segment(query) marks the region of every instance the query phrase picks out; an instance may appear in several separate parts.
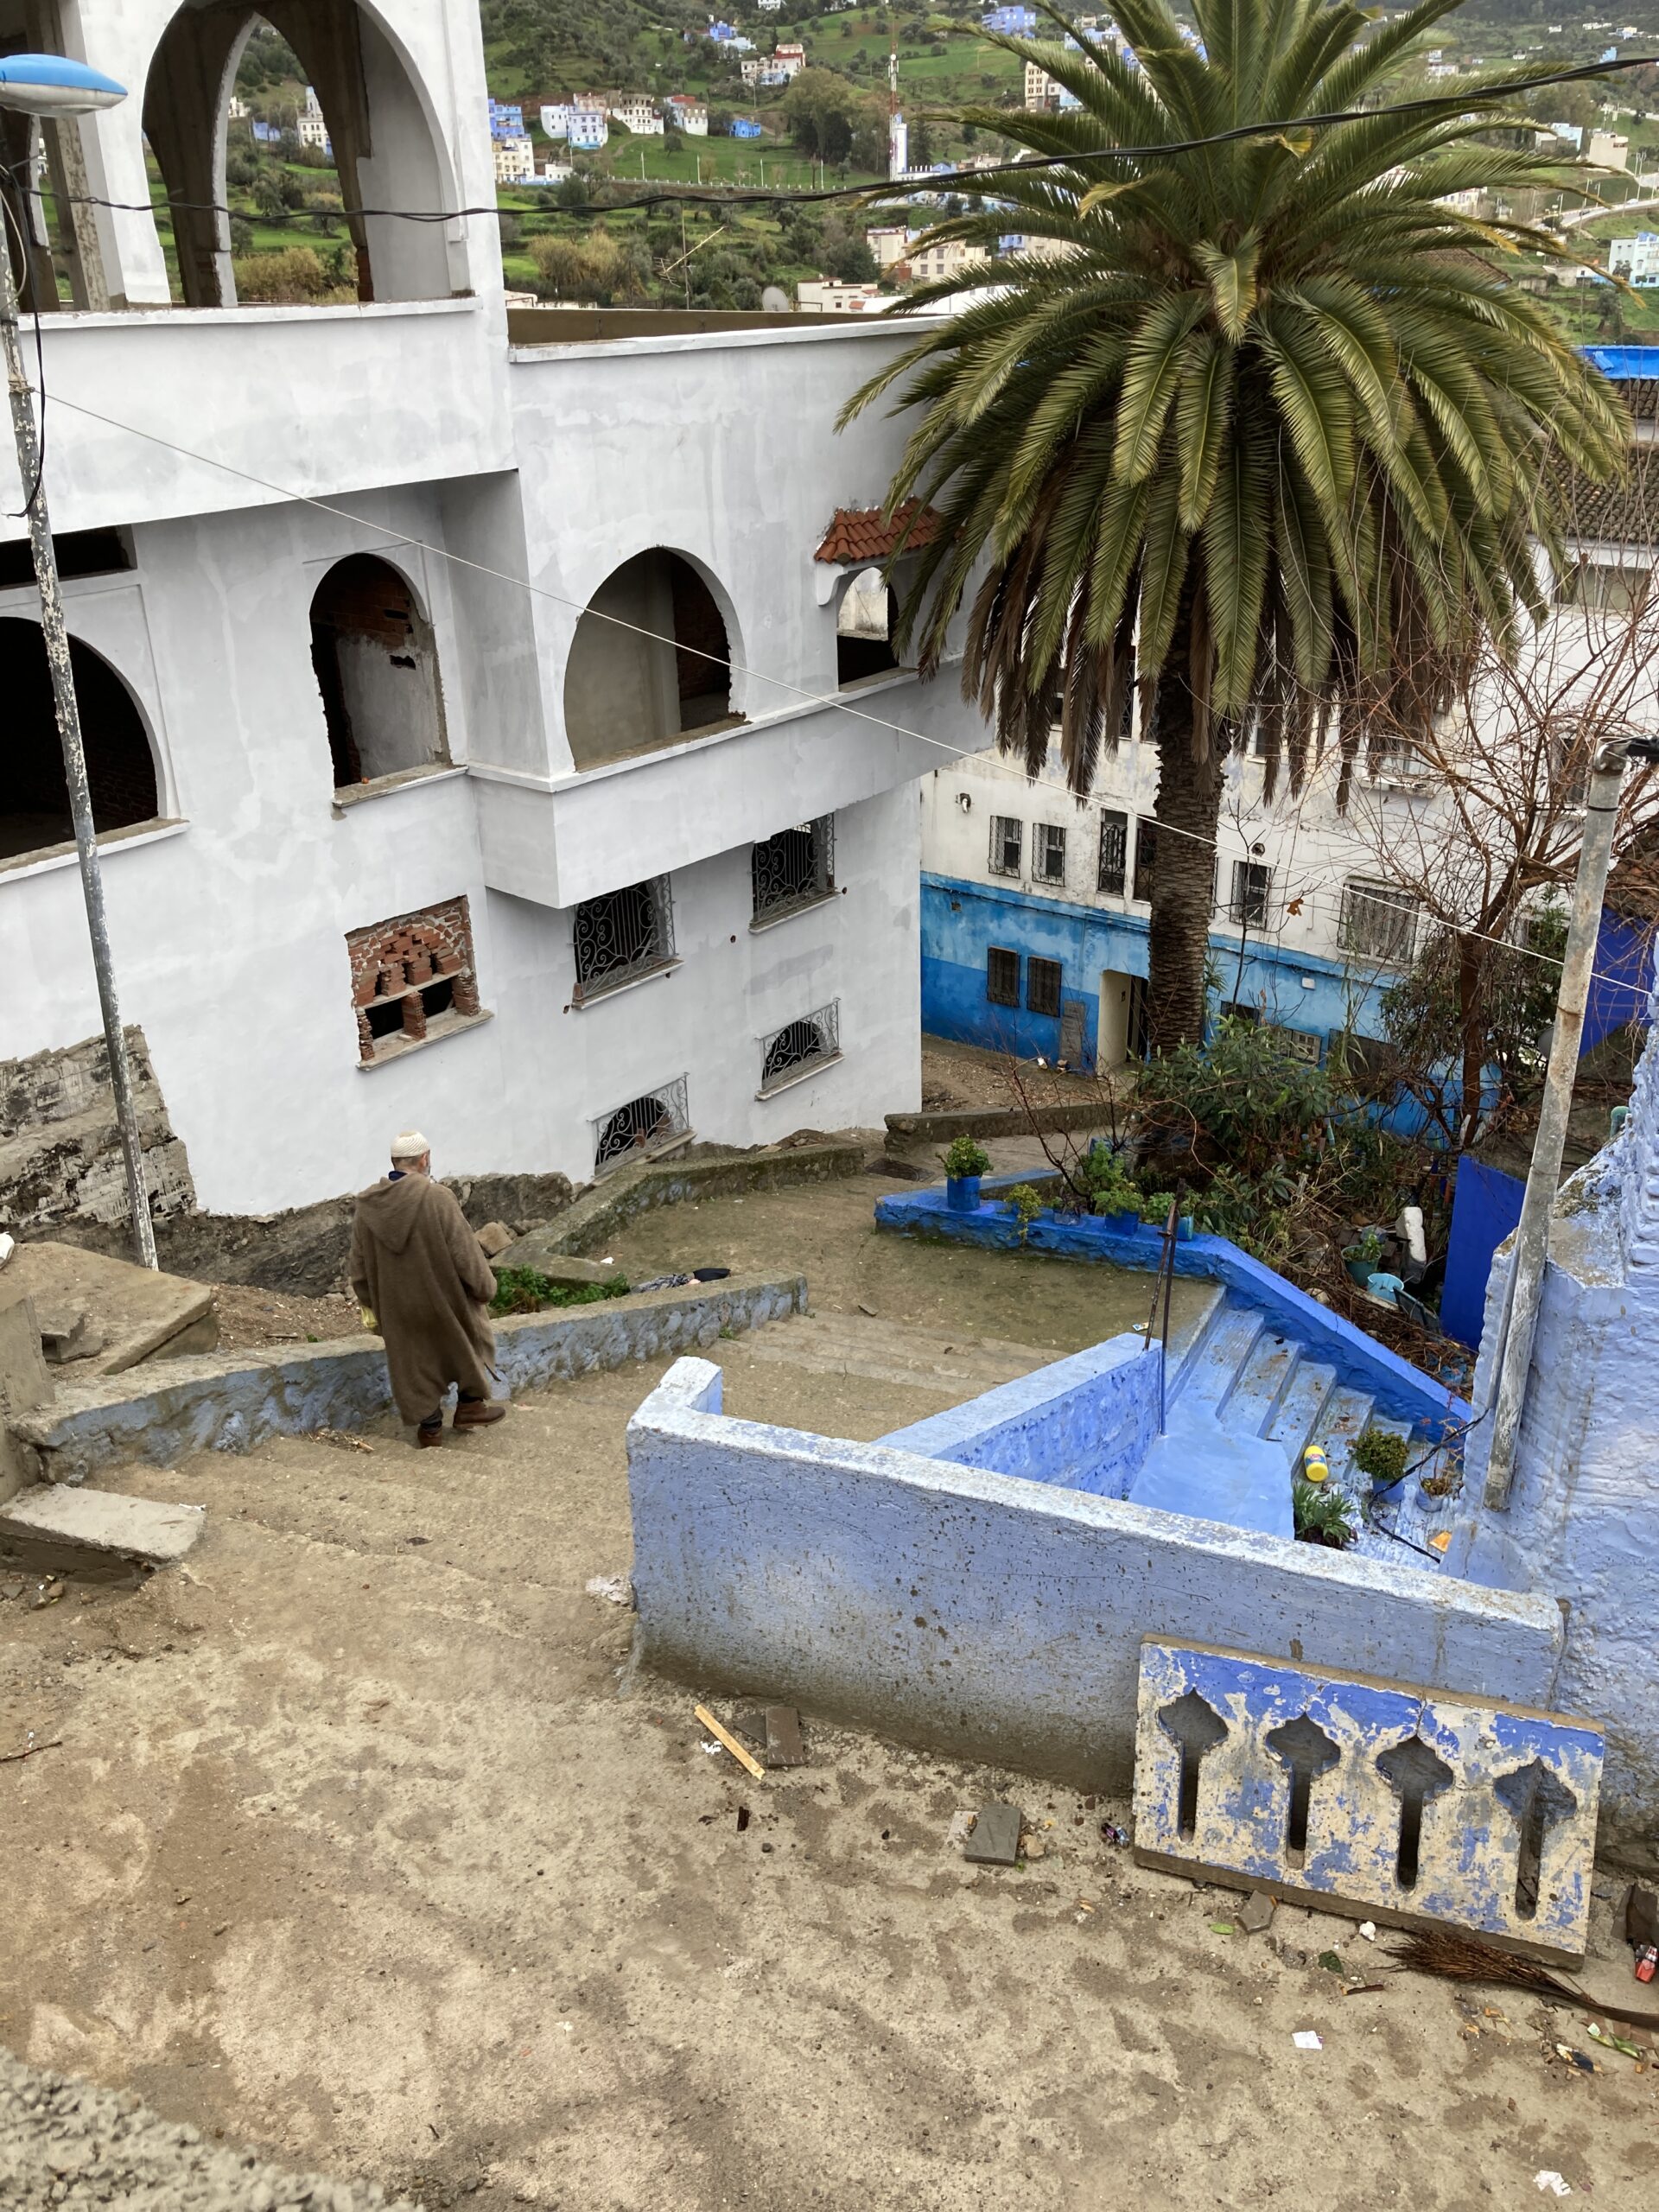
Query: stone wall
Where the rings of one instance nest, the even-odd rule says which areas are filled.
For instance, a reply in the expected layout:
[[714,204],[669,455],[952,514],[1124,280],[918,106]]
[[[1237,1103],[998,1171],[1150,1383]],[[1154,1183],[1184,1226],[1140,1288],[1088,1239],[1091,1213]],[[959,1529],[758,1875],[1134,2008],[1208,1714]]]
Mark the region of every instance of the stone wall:
[[[124,1160],[117,1130],[105,1041],[101,1034],[68,1046],[0,1064],[0,1226],[17,1235],[40,1236],[73,1222],[123,1230],[130,1219]],[[184,1144],[175,1135],[142,1030],[125,1030],[153,1216],[159,1220],[186,1211],[194,1205],[194,1190]]]

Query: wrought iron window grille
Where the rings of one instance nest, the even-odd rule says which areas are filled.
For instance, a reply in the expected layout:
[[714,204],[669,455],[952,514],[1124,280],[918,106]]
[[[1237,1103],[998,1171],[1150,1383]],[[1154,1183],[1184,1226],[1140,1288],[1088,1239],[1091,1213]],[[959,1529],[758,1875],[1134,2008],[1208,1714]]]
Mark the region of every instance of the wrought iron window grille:
[[1062,970],[1060,963],[1033,957],[1027,961],[1027,1009],[1036,1014],[1058,1016],[1061,1010]]
[[834,863],[834,816],[827,815],[783,830],[752,848],[753,919],[757,923],[772,920],[832,895],[835,890]]
[[669,878],[663,876],[578,903],[575,912],[574,937],[576,1001],[589,999],[666,965],[674,957],[672,905]]
[[608,1172],[632,1159],[649,1155],[689,1136],[686,1076],[682,1075],[594,1118],[595,1175]]
[[779,1027],[760,1039],[761,1060],[760,1096],[785,1087],[800,1077],[840,1058],[838,1000]]
[[1033,874],[1045,882],[1064,883],[1065,876],[1066,830],[1062,826],[1045,823],[1033,825]]
[[1351,879],[1344,887],[1339,934],[1342,949],[1361,957],[1399,965],[1409,964],[1414,946],[1419,902],[1389,885]]
[[1232,893],[1229,910],[1230,920],[1243,927],[1262,929],[1268,925],[1271,898],[1271,869],[1265,864],[1236,860],[1233,865]]
[[1124,812],[1108,810],[1101,817],[1097,879],[1097,890],[1103,894],[1121,896],[1126,888],[1128,817]]
[[989,1003],[1016,1007],[1020,1005],[1020,957],[1016,950],[990,946],[988,950],[987,981],[987,997]]
[[990,826],[989,871],[994,874],[1018,876],[1020,873],[1023,837],[1023,823],[1019,818],[993,816]]

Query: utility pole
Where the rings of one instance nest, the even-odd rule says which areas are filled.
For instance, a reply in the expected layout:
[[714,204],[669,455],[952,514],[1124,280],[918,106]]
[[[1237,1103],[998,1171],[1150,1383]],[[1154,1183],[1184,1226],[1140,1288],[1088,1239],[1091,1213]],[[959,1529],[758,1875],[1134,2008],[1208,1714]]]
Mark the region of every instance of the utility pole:
[[1507,1510],[1513,1484],[1519,1427],[1526,1395],[1547,1260],[1550,1217],[1556,1199],[1619,799],[1630,742],[1623,740],[1603,744],[1594,758],[1547,1076],[1516,1240],[1498,1350],[1494,1361],[1488,1403],[1493,1423],[1483,1497],[1489,1510]]
[[[124,1160],[135,1249],[140,1264],[155,1270],[158,1266],[131,1074],[120,1016],[78,704],[38,442],[31,388],[24,372],[10,238],[0,223],[0,333],[16,456],[41,611],[42,636],[53,689],[118,1125]],[[30,115],[68,118],[113,105],[125,96],[122,87],[81,64],[54,56],[8,55],[0,60],[0,105]],[[0,199],[8,224],[11,209]]]

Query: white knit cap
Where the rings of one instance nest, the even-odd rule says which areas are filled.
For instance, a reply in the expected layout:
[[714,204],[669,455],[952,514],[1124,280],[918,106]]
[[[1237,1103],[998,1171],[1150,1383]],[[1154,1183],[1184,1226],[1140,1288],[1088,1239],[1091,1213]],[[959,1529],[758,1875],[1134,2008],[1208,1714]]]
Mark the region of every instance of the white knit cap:
[[406,1130],[395,1136],[389,1149],[391,1160],[418,1159],[430,1152],[429,1141],[418,1130]]

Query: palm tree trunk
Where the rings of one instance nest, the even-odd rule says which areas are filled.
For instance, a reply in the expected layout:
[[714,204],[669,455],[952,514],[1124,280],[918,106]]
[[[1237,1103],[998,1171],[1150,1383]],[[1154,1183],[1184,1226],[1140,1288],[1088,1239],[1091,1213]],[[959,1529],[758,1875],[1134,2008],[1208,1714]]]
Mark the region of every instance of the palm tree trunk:
[[1151,892],[1147,1005],[1149,1046],[1154,1054],[1169,1052],[1184,1042],[1202,1042],[1206,1011],[1206,969],[1224,750],[1215,732],[1202,760],[1194,757],[1195,703],[1189,677],[1189,620],[1185,608],[1154,693],[1150,734],[1160,753],[1160,779],[1156,805],[1157,847]]

